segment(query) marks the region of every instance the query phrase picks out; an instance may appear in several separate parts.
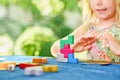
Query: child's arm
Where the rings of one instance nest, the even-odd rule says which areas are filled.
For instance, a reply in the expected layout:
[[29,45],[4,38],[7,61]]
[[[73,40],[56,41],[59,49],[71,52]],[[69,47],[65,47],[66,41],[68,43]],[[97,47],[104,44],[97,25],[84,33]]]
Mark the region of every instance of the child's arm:
[[[87,49],[91,48],[91,44],[95,41],[96,41],[96,38],[93,36],[91,35],[87,36],[82,34],[84,33],[82,33],[84,29],[82,27],[82,26],[78,28],[72,33],[70,34],[73,35],[74,35],[74,43],[75,44],[71,45],[72,50],[73,48],[75,52],[80,52],[85,50],[89,50]],[[52,45],[51,50],[51,54],[56,57],[56,54],[60,52],[60,40],[57,41]],[[62,39],[67,39],[67,36],[64,38]]]
[[107,42],[111,50],[111,52],[112,50],[114,54],[120,56],[120,45],[119,41],[108,32],[104,32],[101,36],[100,38],[103,39],[105,39]]
[[[51,53],[54,57],[58,56],[56,54],[60,52],[60,40],[56,41],[52,46],[51,49]],[[82,27],[81,26],[79,27],[72,33],[70,34],[73,35],[74,35],[74,40],[83,35],[82,34],[81,31],[82,33]],[[66,38],[67,40],[67,36],[63,38],[61,38],[65,40]]]

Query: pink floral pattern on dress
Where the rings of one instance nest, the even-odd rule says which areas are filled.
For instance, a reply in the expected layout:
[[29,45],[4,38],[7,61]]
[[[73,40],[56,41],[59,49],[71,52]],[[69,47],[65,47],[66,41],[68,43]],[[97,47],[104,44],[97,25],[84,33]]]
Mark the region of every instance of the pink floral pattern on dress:
[[105,52],[99,49],[97,44],[95,42],[92,46],[92,47],[89,54],[94,58],[99,58],[97,59],[104,58],[105,54]]

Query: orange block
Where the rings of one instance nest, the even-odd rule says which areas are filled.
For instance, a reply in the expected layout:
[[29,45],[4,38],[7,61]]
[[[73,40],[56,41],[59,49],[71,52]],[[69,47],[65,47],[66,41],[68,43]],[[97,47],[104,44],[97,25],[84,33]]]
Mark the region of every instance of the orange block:
[[10,64],[14,64],[12,65],[16,66],[16,63],[11,61],[3,61],[5,62],[0,62],[0,70],[7,70],[7,69]]
[[46,65],[47,61],[47,58],[33,58],[32,62],[35,63],[45,63]]
[[47,63],[47,58],[42,58],[42,63],[46,63],[45,64]]
[[33,58],[32,61],[34,63],[41,63],[42,62],[42,58]]

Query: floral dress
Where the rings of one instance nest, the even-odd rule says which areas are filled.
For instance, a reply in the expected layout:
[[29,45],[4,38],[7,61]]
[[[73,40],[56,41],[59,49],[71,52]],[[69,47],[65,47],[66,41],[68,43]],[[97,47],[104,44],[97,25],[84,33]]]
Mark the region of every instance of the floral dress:
[[[106,44],[106,46],[102,46],[104,45],[104,42],[100,41],[95,41],[97,42],[93,43],[92,47],[88,52],[88,59],[93,60],[97,60],[104,61],[105,60],[105,56],[108,56],[112,61],[113,62],[120,62],[120,57],[119,57],[115,55],[114,54]],[[120,44],[120,28],[116,25],[112,25],[111,27],[107,29],[112,35],[118,39],[118,40]],[[90,28],[90,32],[91,31],[96,28],[94,26]]]

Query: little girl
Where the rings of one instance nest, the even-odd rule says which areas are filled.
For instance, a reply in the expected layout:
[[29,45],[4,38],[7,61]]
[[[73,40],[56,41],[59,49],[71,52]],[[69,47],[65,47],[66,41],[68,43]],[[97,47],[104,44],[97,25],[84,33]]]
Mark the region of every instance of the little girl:
[[[83,4],[84,2],[83,11],[83,20],[84,18],[83,24],[70,34],[73,35],[74,35],[74,44],[70,47],[73,48],[75,52],[81,52],[87,50],[88,50],[88,54],[87,58],[91,60],[109,61],[118,62],[120,61],[120,27],[120,0],[82,0]],[[56,55],[60,50],[60,40],[58,40],[52,45],[51,50],[52,55],[56,57]],[[66,37],[62,39],[67,39],[67,37]]]

